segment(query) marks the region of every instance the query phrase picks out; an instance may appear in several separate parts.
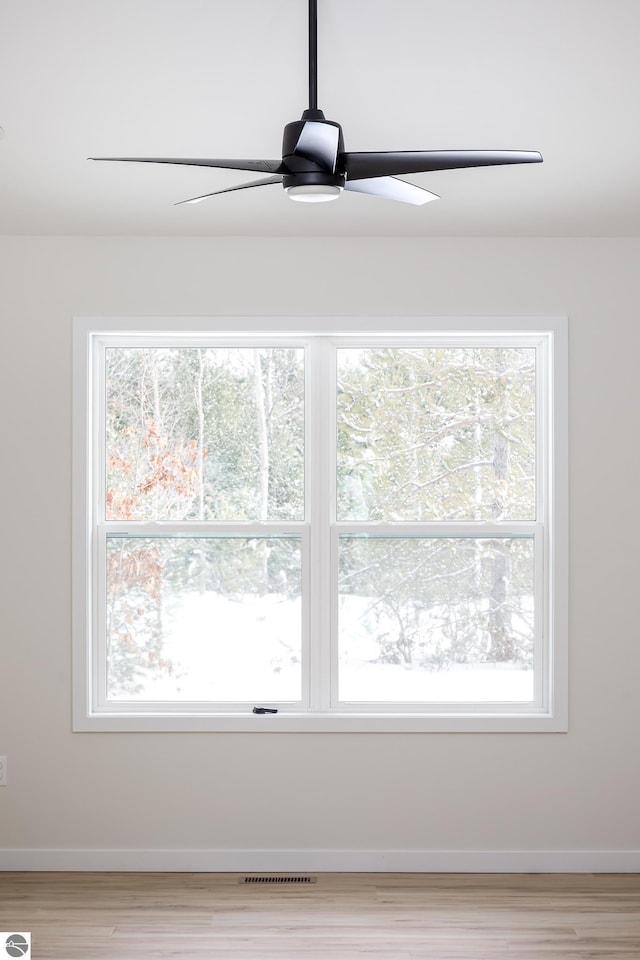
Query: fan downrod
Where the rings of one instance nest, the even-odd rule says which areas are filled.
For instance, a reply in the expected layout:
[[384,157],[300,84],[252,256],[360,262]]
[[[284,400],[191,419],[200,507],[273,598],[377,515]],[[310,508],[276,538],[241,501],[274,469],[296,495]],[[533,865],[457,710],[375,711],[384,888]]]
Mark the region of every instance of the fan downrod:
[[317,0],[309,0],[308,21],[309,49],[308,65],[309,69],[309,110],[317,110]]

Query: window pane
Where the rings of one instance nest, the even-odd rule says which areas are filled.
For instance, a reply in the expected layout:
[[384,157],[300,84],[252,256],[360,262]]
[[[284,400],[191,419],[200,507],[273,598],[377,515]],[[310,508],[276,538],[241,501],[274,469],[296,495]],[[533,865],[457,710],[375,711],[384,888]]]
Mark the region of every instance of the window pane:
[[283,348],[179,348],[124,349],[109,348],[106,353],[106,518],[112,520],[298,520],[303,518],[304,408],[303,350]]
[[451,348],[379,348],[338,350],[337,460],[338,520],[535,520],[535,350],[531,348]]
[[397,538],[341,536],[339,558],[339,698],[344,701],[413,702],[495,702],[506,701],[527,702],[533,700],[534,634],[534,544],[532,538]]
[[301,558],[299,538],[128,538],[114,536],[107,539],[107,695],[109,700],[224,701],[299,701],[301,694]]

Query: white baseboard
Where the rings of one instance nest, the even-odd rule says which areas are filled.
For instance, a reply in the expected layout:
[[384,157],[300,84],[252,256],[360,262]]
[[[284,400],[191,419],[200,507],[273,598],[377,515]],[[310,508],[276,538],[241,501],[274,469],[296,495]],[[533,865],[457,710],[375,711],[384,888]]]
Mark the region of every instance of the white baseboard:
[[255,872],[274,873],[303,872],[484,873],[640,873],[640,850],[491,851],[387,850],[308,850],[102,849],[0,849],[0,871],[34,871],[213,872],[235,873]]

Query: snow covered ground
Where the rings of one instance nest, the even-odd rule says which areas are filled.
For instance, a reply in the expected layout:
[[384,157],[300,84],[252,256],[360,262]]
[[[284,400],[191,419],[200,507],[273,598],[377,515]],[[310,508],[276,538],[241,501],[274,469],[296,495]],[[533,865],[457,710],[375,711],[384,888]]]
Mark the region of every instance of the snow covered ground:
[[[185,594],[180,604],[170,606],[165,623],[165,642],[161,657],[173,665],[170,674],[140,676],[143,689],[135,695],[111,691],[111,700],[139,700],[250,702],[259,703],[295,701],[301,698],[301,602],[276,596],[247,597],[240,603],[212,593]],[[362,612],[371,602],[360,598],[342,598],[339,679],[340,699],[345,701],[412,702],[525,702],[533,700],[533,671],[509,664],[457,664],[442,670],[428,670],[418,664],[375,663],[379,651]]]

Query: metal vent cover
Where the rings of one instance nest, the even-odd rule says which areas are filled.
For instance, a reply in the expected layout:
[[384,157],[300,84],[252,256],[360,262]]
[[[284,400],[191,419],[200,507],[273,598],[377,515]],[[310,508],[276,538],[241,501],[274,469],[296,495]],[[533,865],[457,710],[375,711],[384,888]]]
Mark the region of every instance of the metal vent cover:
[[241,884],[287,884],[316,883],[318,877],[307,875],[297,875],[285,876],[263,875],[259,876],[248,875],[241,876],[238,882]]

